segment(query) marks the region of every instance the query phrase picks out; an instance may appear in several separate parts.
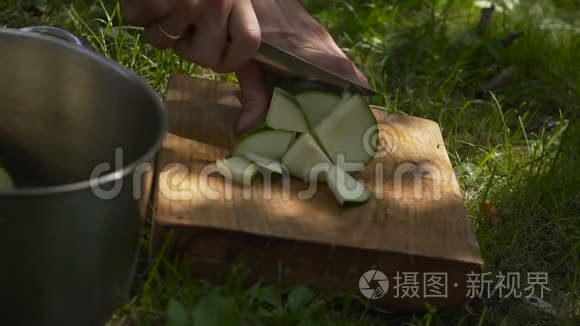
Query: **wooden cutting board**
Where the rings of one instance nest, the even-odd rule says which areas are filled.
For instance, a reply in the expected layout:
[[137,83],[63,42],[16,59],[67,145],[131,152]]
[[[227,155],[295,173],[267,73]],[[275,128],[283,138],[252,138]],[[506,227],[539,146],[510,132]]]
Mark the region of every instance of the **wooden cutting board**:
[[[170,129],[159,157],[157,172],[158,179],[152,248],[155,253],[167,241],[170,254],[190,260],[193,276],[222,281],[233,264],[242,263],[251,269],[248,281],[261,281],[286,285],[305,285],[324,290],[353,292],[362,295],[359,288],[361,277],[368,270],[379,270],[387,276],[389,285],[384,296],[371,302],[398,310],[422,310],[427,302],[442,307],[457,306],[467,300],[467,273],[481,271],[483,262],[446,149],[439,126],[433,121],[372,109],[379,123],[381,149],[375,160],[358,176],[374,194],[365,205],[342,208],[325,185],[319,185],[314,192],[304,183],[294,180],[288,184],[276,179],[269,183],[259,180],[250,188],[228,183],[215,171],[215,160],[228,156],[236,139],[235,128],[240,112],[237,85],[175,74],[170,80],[166,102],[169,111]],[[431,289],[435,275],[446,281],[445,292]],[[373,288],[377,283],[372,281],[369,286]]]

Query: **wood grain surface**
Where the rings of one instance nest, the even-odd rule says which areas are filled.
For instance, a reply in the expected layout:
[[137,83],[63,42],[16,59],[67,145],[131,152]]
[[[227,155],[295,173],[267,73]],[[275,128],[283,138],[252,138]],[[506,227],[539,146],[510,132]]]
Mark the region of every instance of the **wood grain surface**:
[[249,279],[286,284],[305,284],[322,289],[357,292],[360,275],[371,268],[381,269],[391,280],[399,271],[448,273],[449,291],[447,298],[399,298],[393,290],[376,302],[404,310],[422,308],[426,301],[442,306],[453,306],[466,301],[466,273],[480,271],[483,262],[438,124],[430,120],[390,113],[378,108],[372,109],[379,123],[379,153],[363,172],[356,175],[373,194],[370,201],[360,206],[340,207],[327,186],[319,183],[315,188],[300,181],[264,176],[250,187],[228,182],[216,172],[214,162],[218,159],[228,156],[236,139],[235,128],[240,112],[237,85],[179,75],[171,77],[166,101],[170,119],[170,129],[159,158],[153,249],[157,248],[172,233],[171,253],[190,258],[194,267],[192,275],[220,279],[235,262],[247,264],[252,271]]

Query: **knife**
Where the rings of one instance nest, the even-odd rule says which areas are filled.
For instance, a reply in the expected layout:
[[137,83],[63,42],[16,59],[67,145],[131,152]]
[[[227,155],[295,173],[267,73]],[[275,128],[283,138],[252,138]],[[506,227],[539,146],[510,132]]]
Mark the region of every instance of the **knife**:
[[342,89],[354,91],[363,95],[370,96],[380,95],[379,93],[353,80],[338,75],[280,48],[269,42],[262,40],[257,53],[253,59],[289,74],[295,76],[311,81],[324,82]]

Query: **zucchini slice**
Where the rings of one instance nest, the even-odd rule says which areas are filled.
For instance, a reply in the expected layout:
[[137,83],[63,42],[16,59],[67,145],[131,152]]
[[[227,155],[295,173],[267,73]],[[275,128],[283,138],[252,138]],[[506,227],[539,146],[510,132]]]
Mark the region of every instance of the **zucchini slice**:
[[358,181],[345,171],[337,166],[332,166],[327,172],[327,179],[328,185],[337,200],[341,206],[348,204],[361,204],[365,203],[369,200],[371,195],[369,191],[365,188],[364,184]]
[[332,108],[331,112],[340,107],[350,100],[353,96],[353,93],[347,92],[349,91],[345,91],[342,93],[341,100]]
[[326,174],[321,172],[325,171],[324,167],[332,165],[331,161],[327,157],[314,138],[310,133],[305,133],[300,136],[287,152],[282,159],[282,164],[286,166],[291,176],[302,180],[311,181],[316,181],[325,182]]
[[376,155],[377,148],[376,144],[368,144],[370,140],[364,138],[370,136],[377,126],[377,121],[366,101],[360,95],[356,94],[339,107],[338,107],[315,128],[314,131],[316,138],[333,163],[348,172],[359,171],[363,169]]
[[263,130],[249,132],[239,140],[233,151],[232,156],[244,157],[248,153],[252,153],[273,160],[280,160],[294,139],[295,133],[287,131],[267,129],[261,129]]
[[269,172],[282,175],[287,175],[287,168],[279,162],[261,156],[250,152],[245,154],[245,158],[253,162],[263,171]]
[[305,115],[297,101],[287,92],[279,88],[275,88],[273,94],[268,113],[266,119],[266,123],[271,129],[282,130],[301,133],[309,131],[309,126]]
[[341,96],[333,93],[318,91],[306,91],[296,94],[294,97],[304,112],[310,126],[315,127],[320,122],[328,116],[333,109],[341,100]]
[[253,163],[244,158],[236,156],[221,160],[216,161],[217,170],[224,178],[232,180],[245,185],[250,186],[254,177],[258,171],[256,164]]
[[0,191],[6,191],[13,190],[15,186],[12,178],[8,172],[0,166]]

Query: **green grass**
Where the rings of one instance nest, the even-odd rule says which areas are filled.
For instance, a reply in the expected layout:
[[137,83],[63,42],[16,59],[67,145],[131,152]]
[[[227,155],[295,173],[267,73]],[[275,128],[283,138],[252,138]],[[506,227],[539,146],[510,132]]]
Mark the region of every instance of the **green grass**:
[[[244,269],[236,267],[225,284],[212,284],[187,277],[187,267],[162,255],[142,270],[131,300],[117,314],[115,323],[147,325],[193,318],[200,324],[210,325],[209,320],[218,315],[222,324],[237,316],[247,324],[303,325],[308,324],[411,324],[415,325],[486,324],[573,324],[580,319],[580,174],[578,110],[580,106],[580,6],[576,1],[499,1],[489,29],[482,36],[474,32],[480,10],[470,1],[441,0],[437,1],[340,0],[336,1],[305,1],[313,14],[327,27],[347,54],[361,66],[375,87],[386,95],[373,101],[391,110],[435,120],[441,125],[452,162],[463,190],[469,212],[486,264],[486,269],[495,275],[499,272],[549,272],[549,290],[545,297],[555,308],[555,312],[545,312],[517,299],[481,298],[454,312],[442,312],[434,308],[424,316],[398,316],[371,308],[358,298],[317,293],[303,287],[286,288],[257,285],[249,288],[242,285]],[[169,52],[157,51],[141,41],[139,31],[122,25],[121,16],[115,1],[107,1],[105,7],[77,0],[73,5],[68,2],[43,1],[39,10],[30,10],[31,1],[0,3],[0,25],[17,27],[34,24],[54,24],[69,28],[88,39],[98,51],[134,70],[163,95],[168,75],[177,72],[235,81],[232,75],[218,75],[182,61]],[[507,32],[522,31],[523,35],[507,48],[499,41]],[[488,90],[489,81],[503,70],[512,77]]]

